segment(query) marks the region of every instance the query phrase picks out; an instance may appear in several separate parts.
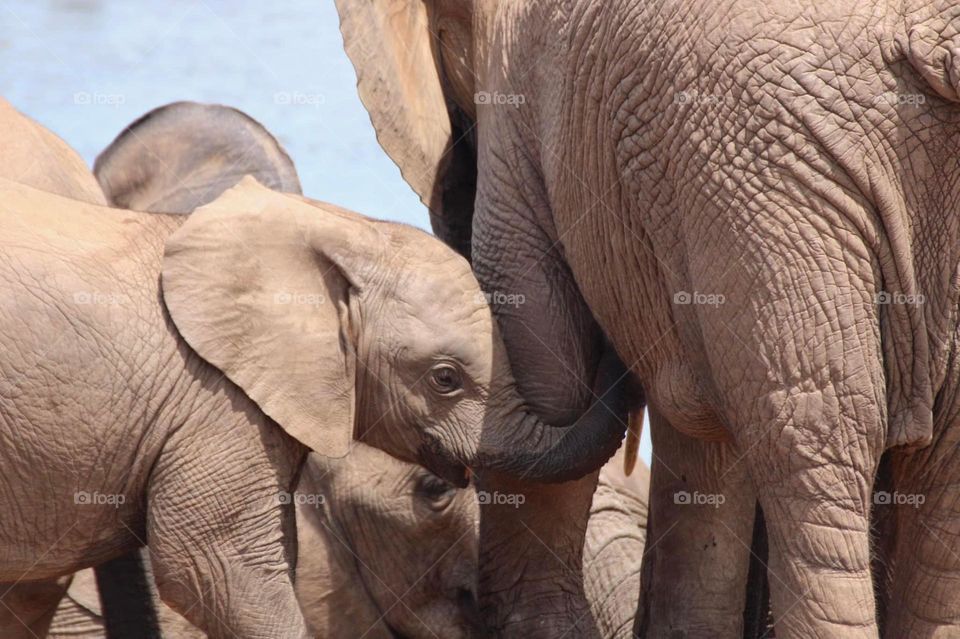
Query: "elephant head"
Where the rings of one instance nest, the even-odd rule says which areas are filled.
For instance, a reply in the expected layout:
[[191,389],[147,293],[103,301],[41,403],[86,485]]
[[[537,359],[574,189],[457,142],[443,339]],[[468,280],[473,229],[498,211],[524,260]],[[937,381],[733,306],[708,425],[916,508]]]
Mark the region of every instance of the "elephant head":
[[473,220],[478,185],[493,177],[489,168],[478,170],[478,152],[486,129],[509,125],[521,109],[495,108],[489,103],[509,97],[495,91],[502,81],[486,58],[498,61],[509,52],[489,53],[490,40],[499,2],[457,2],[441,0],[375,0],[360,2],[341,0],[337,2],[346,51],[356,65],[359,92],[382,145],[430,211],[432,227],[441,239],[472,261],[481,284],[494,307],[523,396],[542,418],[555,425],[571,424],[592,400],[591,384],[604,349],[604,338],[564,261],[562,239],[556,238],[547,210],[539,224],[521,229],[544,237],[522,238],[517,227],[488,228],[487,219]]
[[187,213],[211,201],[246,175],[252,175],[261,183],[275,190],[299,194],[301,190],[295,167],[287,154],[274,137],[256,120],[234,108],[190,102],[175,102],[152,110],[128,126],[96,159],[94,172],[111,206],[135,210],[168,213]]
[[458,489],[419,466],[403,463],[374,448],[359,444],[343,460],[309,455],[297,492],[298,554],[296,589],[304,614],[313,631],[324,637],[354,637],[362,630],[370,638],[400,636],[414,638],[478,636],[479,614],[476,598],[478,508],[474,491]]
[[74,150],[52,132],[16,110],[8,101],[0,99],[0,177],[59,195],[94,204],[105,204],[104,196],[84,161]]
[[[510,30],[499,8],[508,3],[441,0],[337,0],[344,45],[356,68],[359,94],[369,112],[380,143],[429,210],[436,235],[470,259],[484,292],[489,296],[522,397],[537,416],[556,427],[568,426],[597,403],[597,372],[603,359],[615,359],[565,260],[563,240],[557,233],[549,206],[550,194],[537,159],[544,151],[535,143],[546,102],[533,96],[537,52],[501,34]],[[528,486],[491,473],[477,477],[481,486],[491,491],[522,491],[528,496],[523,507],[513,510],[481,509],[481,594],[489,623],[505,634],[548,636],[566,633],[571,624],[591,625],[579,577],[584,530],[596,474],[563,489]],[[516,66],[523,66],[531,75],[529,95],[511,93],[502,75]],[[511,158],[526,158],[529,174],[513,175],[500,164],[504,158],[490,151],[492,139],[507,141],[501,149]],[[518,192],[510,183],[519,181],[529,192]],[[510,211],[531,210],[526,220]],[[640,411],[640,393],[634,393],[635,410]],[[558,621],[543,622],[545,614]]]
[[546,481],[560,481],[585,474],[612,455],[623,432],[619,413],[601,404],[587,414],[577,427],[553,428],[529,412],[516,388],[491,312],[466,261],[432,236],[406,225],[375,221],[337,207],[269,190],[248,177],[214,202],[195,211],[167,241],[162,276],[164,302],[179,333],[199,356],[220,370],[291,436],[324,456],[343,457],[356,437],[409,462],[421,463],[449,481],[462,485],[467,481],[465,466],[493,469]]
[[[309,454],[291,501],[296,507],[297,537],[296,594],[312,635],[329,639],[388,639],[399,636],[415,639],[481,637],[475,592],[477,572],[477,502],[474,490],[458,489],[421,467],[401,462],[374,448],[358,443],[343,460]],[[135,605],[127,595],[132,585],[144,583],[148,596],[146,608],[133,608],[142,615],[127,629],[132,635],[144,636],[144,615],[154,613],[163,636],[191,639],[207,636],[162,602],[149,585],[154,581],[146,549],[112,561],[105,577],[89,568],[76,574],[52,621],[51,636],[103,637],[106,626]]]

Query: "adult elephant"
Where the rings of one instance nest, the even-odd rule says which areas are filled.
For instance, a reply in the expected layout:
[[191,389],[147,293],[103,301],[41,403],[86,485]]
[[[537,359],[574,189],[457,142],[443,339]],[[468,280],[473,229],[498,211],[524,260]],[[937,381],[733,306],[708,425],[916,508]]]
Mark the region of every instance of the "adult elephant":
[[[655,456],[644,593],[635,630],[645,636],[739,636],[744,629],[748,562],[756,497],[766,518],[772,607],[778,636],[877,637],[879,609],[888,635],[931,634],[958,623],[960,558],[960,512],[946,490],[960,478],[950,442],[956,440],[957,337],[958,171],[960,128],[957,14],[948,1],[862,4],[724,1],[709,6],[680,1],[580,0],[531,3],[430,0],[337,0],[346,50],[356,64],[359,91],[384,147],[428,207],[436,233],[470,258],[492,301],[521,392],[539,416],[556,425],[571,424],[591,399],[588,383],[607,337],[638,377],[650,403]],[[478,479],[491,490],[526,491],[527,505],[518,511],[485,509],[481,517],[481,596],[488,620],[504,636],[591,636],[578,571],[593,476],[570,485],[534,487],[486,473]],[[900,504],[879,608],[874,601],[869,528],[872,489],[881,454],[892,448],[895,490],[926,495],[917,511]]]

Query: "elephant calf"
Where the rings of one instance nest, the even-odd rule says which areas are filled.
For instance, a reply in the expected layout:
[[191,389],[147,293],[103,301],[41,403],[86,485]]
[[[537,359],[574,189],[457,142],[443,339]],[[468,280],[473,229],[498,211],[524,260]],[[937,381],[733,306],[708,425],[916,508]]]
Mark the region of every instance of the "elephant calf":
[[[419,467],[401,462],[361,443],[342,461],[311,455],[303,471],[296,498],[298,539],[297,596],[311,631],[318,637],[345,639],[362,635],[370,639],[388,638],[398,633],[411,639],[460,638],[477,631],[478,613],[472,591],[477,577],[477,504],[474,490],[456,488]],[[624,476],[620,454],[602,469],[588,524],[584,560],[585,589],[601,636],[610,639],[631,638],[646,527],[649,470],[641,464],[632,477]],[[105,639],[106,634],[92,569],[78,573],[61,603],[47,636],[51,639]],[[163,635],[180,639],[201,638],[202,633],[173,611],[156,601]]]
[[[472,490],[461,490],[416,465],[401,462],[376,449],[359,444],[342,460],[310,455],[301,475],[296,496],[298,554],[296,592],[312,635],[332,639],[350,639],[362,635],[369,639],[387,639],[398,634],[413,639],[475,637],[479,615],[474,594],[477,569],[477,504]],[[73,637],[96,639],[106,637],[92,569],[77,574],[52,623],[50,639]],[[181,639],[204,636],[182,617],[161,604],[157,606],[163,636]]]
[[[189,217],[116,210],[62,197],[5,179],[0,184],[0,404],[0,514],[0,582],[31,583],[30,614],[60,601],[59,577],[107,561],[148,542],[160,597],[212,637],[307,637],[291,579],[291,508],[278,497],[289,490],[308,449],[342,458],[358,438],[463,486],[468,466],[556,481],[579,476],[597,467],[615,448],[623,431],[622,411],[598,404],[575,427],[551,427],[530,414],[518,393],[488,307],[466,261],[435,239],[408,226],[374,221],[329,205],[272,191],[249,177]],[[612,364],[597,381],[600,396],[622,374]],[[14,619],[4,637],[23,631]]]

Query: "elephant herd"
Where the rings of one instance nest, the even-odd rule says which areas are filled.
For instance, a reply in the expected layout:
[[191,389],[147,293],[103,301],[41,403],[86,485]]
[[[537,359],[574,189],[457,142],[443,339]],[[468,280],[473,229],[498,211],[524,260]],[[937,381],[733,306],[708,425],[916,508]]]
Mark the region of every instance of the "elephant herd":
[[[273,137],[249,117],[229,108],[175,102],[134,121],[99,157],[92,173],[61,140],[4,104],[0,113],[0,513],[0,628],[5,636],[189,635],[184,619],[212,637],[649,637],[960,637],[960,133],[960,11],[951,0],[882,0],[866,3],[723,0],[706,4],[676,0],[335,0],[346,50],[379,142],[427,207],[435,236],[302,197],[294,165]],[[649,415],[654,463],[631,474],[643,410]]]
[[[433,427],[493,468],[513,455],[476,440],[498,393],[508,402],[501,420],[521,408],[487,349],[497,338],[478,287],[440,285],[461,260],[428,234],[397,224],[376,221],[302,197],[294,164],[268,131],[237,109],[183,102],[157,108],[129,126],[97,159],[93,174],[63,141],[7,104],[0,104],[4,155],[0,178],[3,197],[4,383],[3,425],[18,444],[3,454],[7,513],[28,507],[14,496],[30,491],[30,499],[49,504],[55,516],[10,518],[4,526],[2,637],[212,636],[475,637],[485,634],[477,599],[479,507],[486,502],[522,502],[523,495],[490,497],[465,486],[463,470],[420,451],[414,428],[432,427],[424,408],[431,388],[444,390],[443,419]],[[644,541],[648,476],[645,466],[628,478],[620,454],[604,466],[587,552],[597,556],[588,586],[594,618],[611,636],[631,633]],[[259,342],[274,353],[271,365],[291,384],[301,375],[314,404],[303,408],[261,369],[249,372]],[[349,420],[347,433],[432,462],[437,473],[317,427],[334,419]],[[209,212],[211,226],[179,246],[174,238]],[[489,320],[461,317],[464,296]],[[335,402],[348,391],[363,394],[346,409]],[[286,330],[292,350],[281,352],[275,335]],[[378,412],[335,413],[361,404]],[[332,302],[342,306],[326,317],[321,310]],[[461,336],[444,324],[462,322]],[[398,360],[397,346],[413,352]],[[379,324],[372,313],[390,314]]]

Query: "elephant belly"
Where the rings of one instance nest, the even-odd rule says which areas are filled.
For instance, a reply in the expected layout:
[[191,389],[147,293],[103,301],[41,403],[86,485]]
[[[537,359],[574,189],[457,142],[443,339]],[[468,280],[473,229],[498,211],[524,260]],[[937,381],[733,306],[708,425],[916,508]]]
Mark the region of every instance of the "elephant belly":
[[166,433],[152,403],[163,383],[146,379],[147,364],[138,375],[135,360],[125,364],[118,353],[148,352],[155,358],[170,348],[156,348],[147,342],[120,343],[123,326],[109,318],[116,308],[104,307],[66,317],[67,305],[50,305],[48,292],[11,290],[0,278],[0,297],[17,300],[16,308],[0,307],[0,482],[0,581],[50,577],[98,562],[139,544],[135,535],[143,536],[143,495],[151,467],[164,445]]

